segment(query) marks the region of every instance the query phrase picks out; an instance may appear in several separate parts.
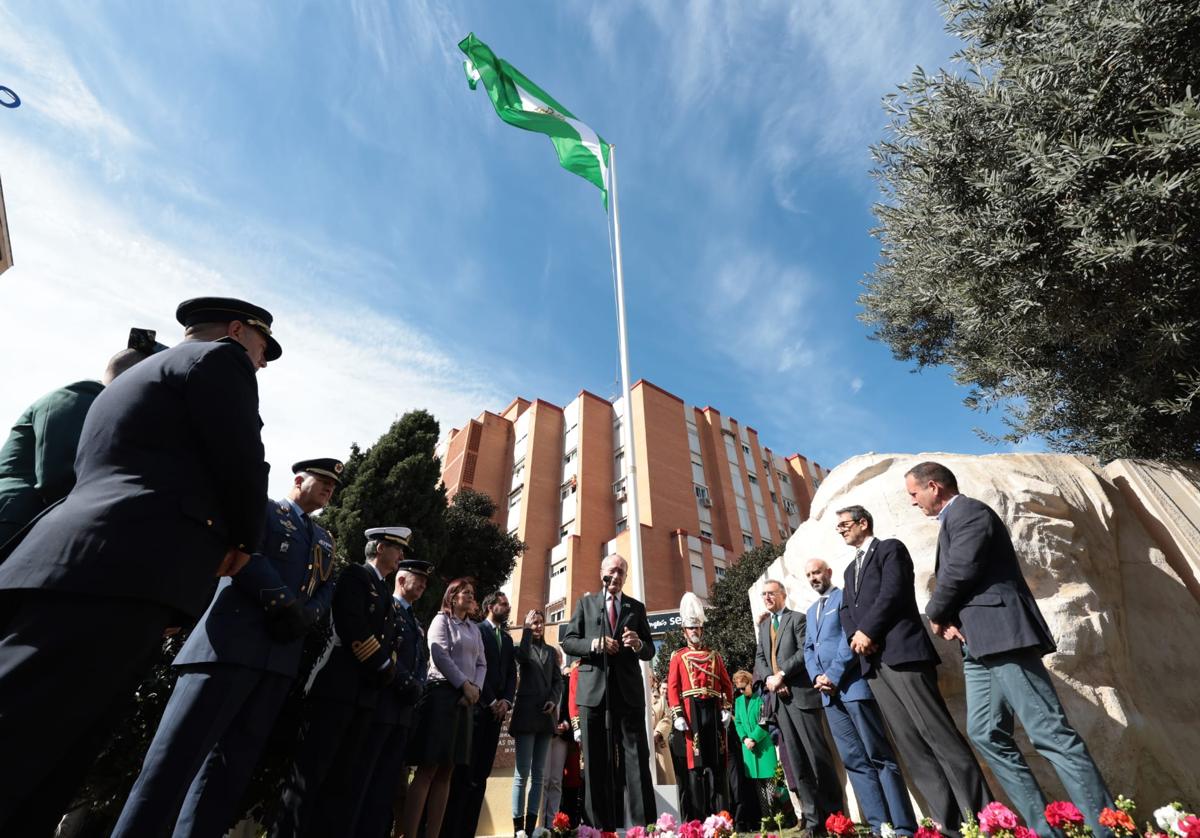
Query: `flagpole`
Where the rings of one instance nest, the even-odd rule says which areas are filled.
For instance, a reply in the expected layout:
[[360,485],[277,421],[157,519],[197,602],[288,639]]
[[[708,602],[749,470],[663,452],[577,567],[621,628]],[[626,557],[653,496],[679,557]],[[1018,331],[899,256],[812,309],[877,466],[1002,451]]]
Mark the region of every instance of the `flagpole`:
[[630,534],[629,557],[629,580],[632,585],[633,596],[645,604],[645,588],[644,565],[642,556],[638,498],[637,466],[633,432],[633,415],[627,342],[627,332],[621,247],[615,146],[609,145],[609,195],[612,211],[614,258],[616,287],[619,351],[624,415],[622,422],[622,444],[628,468],[628,477],[626,481],[628,530]]
[[[637,462],[633,435],[633,413],[627,343],[627,332],[621,247],[615,146],[610,144],[608,172],[609,180],[609,198],[611,202],[620,366],[624,412],[621,438],[628,468],[626,483],[628,530],[630,534],[628,564],[633,597],[646,604],[644,566],[642,553],[638,498]],[[651,783],[656,785],[656,758],[653,744],[652,697],[650,693],[649,663],[643,661],[641,666],[645,712],[644,721]]]

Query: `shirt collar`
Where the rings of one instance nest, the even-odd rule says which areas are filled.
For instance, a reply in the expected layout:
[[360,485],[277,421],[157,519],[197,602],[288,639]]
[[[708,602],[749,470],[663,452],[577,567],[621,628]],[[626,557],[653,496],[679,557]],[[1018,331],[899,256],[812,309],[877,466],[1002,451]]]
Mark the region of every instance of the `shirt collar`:
[[835,585],[831,585],[824,594],[818,595],[823,599],[827,598],[840,588]]
[[288,497],[286,500],[290,505],[298,517],[304,518],[306,513],[305,513],[292,498]]
[[394,599],[400,607],[407,609],[411,609],[412,604],[408,602],[405,598],[401,596],[393,595]]
[[955,502],[960,495],[954,494],[946,503],[939,512],[936,519],[941,522],[950,506]]
[[377,568],[373,563],[367,562],[367,566],[371,569],[376,576],[378,580],[382,582],[384,580],[384,576],[379,572]]
[[873,535],[869,535],[856,551],[861,550],[865,556],[870,549],[873,543],[876,539]]

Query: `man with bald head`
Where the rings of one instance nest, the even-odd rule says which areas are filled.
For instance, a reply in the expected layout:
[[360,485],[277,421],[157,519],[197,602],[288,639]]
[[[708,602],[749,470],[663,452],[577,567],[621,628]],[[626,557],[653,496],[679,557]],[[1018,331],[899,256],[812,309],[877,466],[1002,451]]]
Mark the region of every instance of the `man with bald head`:
[[869,822],[874,834],[881,834],[881,823],[890,823],[900,835],[913,835],[916,829],[915,817],[899,767],[886,736],[882,715],[842,627],[839,613],[842,603],[842,589],[832,585],[832,570],[823,559],[811,559],[805,566],[805,577],[820,599],[808,609],[804,655],[806,668],[821,699],[833,738],[865,820]]
[[[653,786],[649,772],[649,751],[646,738],[644,690],[640,662],[652,659],[655,650],[644,604],[622,593],[629,566],[622,556],[613,553],[601,563],[602,592],[582,597],[576,604],[560,642],[564,652],[580,658],[576,688],[584,762],[587,767],[586,806],[590,824],[610,833],[625,822],[620,790],[623,785],[629,799],[629,810],[636,825],[652,823],[657,819]],[[616,777],[611,754],[618,743],[622,753],[624,780]]]

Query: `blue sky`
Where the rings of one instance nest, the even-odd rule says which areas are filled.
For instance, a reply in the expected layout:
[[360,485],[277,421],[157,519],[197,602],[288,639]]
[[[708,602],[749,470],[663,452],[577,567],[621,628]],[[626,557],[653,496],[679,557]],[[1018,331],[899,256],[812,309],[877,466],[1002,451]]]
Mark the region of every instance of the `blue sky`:
[[0,82],[21,94],[22,108],[0,112],[0,165],[17,266],[0,278],[0,331],[5,345],[0,416],[14,418],[36,395],[73,379],[96,376],[132,324],[159,329],[165,343],[179,339],[172,311],[181,298],[207,294],[243,295],[273,310],[284,357],[259,375],[273,491],[285,485],[290,461],[372,442],[396,416],[417,406],[431,409],[446,429],[519,394],[565,404],[582,388],[608,397],[617,394],[615,320],[605,221],[597,190],[559,168],[548,139],[501,124],[482,90],[469,92],[455,43],[471,30],[617,146],[632,374],[748,423],[779,453],[801,452],[830,467],[862,451],[992,451],[971,429],[1000,430],[999,415],[970,413],[945,369],[912,374],[856,320],[859,282],[875,261],[869,150],[887,122],[879,101],[917,66],[945,66],[954,49],[933,0],[892,0],[887,3],[457,3],[359,0],[348,3],[0,3]]

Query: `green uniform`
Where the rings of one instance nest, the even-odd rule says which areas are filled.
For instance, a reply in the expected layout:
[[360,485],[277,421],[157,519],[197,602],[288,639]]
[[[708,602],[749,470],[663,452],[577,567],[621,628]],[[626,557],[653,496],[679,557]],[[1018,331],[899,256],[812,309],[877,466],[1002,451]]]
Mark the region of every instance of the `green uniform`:
[[47,394],[34,403],[20,416],[0,451],[0,545],[7,541],[45,508],[65,496],[75,484],[74,461],[83,423],[92,403],[104,387],[99,381],[85,380],[71,384]]
[[761,698],[755,695],[748,699],[744,694],[737,696],[734,708],[734,723],[740,740],[751,739],[755,740],[755,747],[752,751],[742,741],[742,755],[749,777],[756,779],[769,779],[774,777],[777,761],[775,746],[768,732],[758,722],[761,709]]

